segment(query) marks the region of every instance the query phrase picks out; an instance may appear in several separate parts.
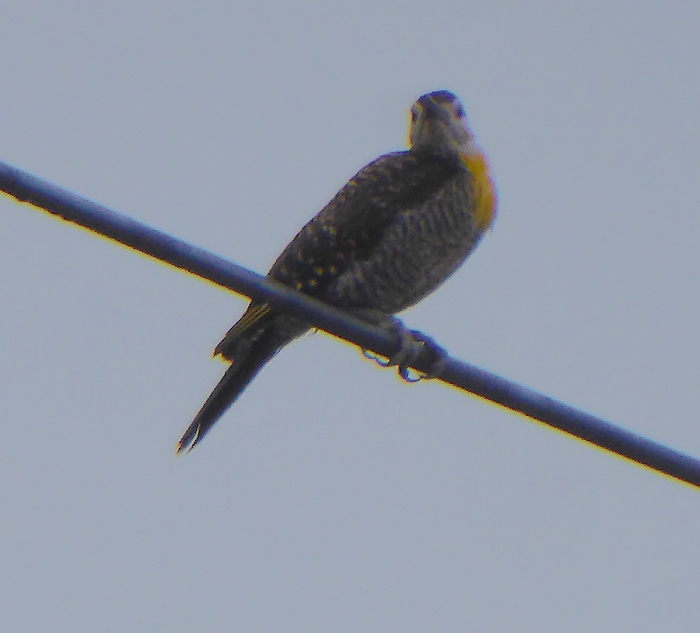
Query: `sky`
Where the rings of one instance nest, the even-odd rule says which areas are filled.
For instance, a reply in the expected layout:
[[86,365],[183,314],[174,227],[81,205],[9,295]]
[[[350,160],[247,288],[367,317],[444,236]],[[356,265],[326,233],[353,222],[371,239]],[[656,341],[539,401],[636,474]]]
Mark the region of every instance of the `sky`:
[[[0,200],[0,420],[5,448],[0,463],[0,615],[3,631],[233,631],[403,631],[567,632],[690,630],[700,617],[700,495],[697,490],[433,380],[410,385],[368,361],[352,346],[320,333],[307,336],[280,352],[194,452],[176,458],[175,444],[225,368],[210,352],[246,306],[245,299],[1,195]],[[432,336],[451,354],[690,454],[700,456],[699,383],[700,99],[700,5],[694,2],[367,2],[75,2],[5,1],[0,8],[0,159],[262,273],[302,225],[362,166],[380,154],[406,148],[409,108],[418,95],[449,88],[462,98],[479,141],[490,157],[500,198],[498,222],[467,262],[440,290],[403,315],[407,324]]]

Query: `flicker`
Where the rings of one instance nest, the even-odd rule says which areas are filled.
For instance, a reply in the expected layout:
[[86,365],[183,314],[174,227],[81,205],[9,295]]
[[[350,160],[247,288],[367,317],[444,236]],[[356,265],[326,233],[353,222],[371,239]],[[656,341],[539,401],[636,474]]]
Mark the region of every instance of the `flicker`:
[[[497,209],[497,195],[486,155],[476,142],[460,100],[449,91],[441,90],[421,96],[412,107],[408,150],[383,155],[362,168],[313,219],[308,222],[277,258],[267,277],[350,313],[384,315],[388,318],[420,301],[444,282],[462,264],[494,222]],[[178,452],[195,446],[239,396],[266,363],[286,345],[310,329],[310,325],[260,302],[252,300],[244,314],[216,347],[215,352],[231,364],[180,440]]]

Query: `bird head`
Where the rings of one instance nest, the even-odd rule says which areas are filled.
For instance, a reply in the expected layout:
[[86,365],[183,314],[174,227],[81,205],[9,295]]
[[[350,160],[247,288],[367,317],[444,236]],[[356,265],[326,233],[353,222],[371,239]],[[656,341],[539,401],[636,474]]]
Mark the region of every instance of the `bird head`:
[[476,146],[473,134],[469,126],[464,108],[459,98],[449,91],[443,90],[422,95],[411,108],[410,145],[412,150],[427,151],[444,156],[453,156],[470,155],[476,150]]

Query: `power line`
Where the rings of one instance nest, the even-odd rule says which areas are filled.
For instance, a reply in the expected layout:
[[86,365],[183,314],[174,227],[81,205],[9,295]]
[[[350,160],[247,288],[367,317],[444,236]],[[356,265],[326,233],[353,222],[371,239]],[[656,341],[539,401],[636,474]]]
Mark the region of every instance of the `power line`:
[[[340,311],[202,249],[9,165],[0,162],[0,189],[22,202],[28,202],[66,220],[80,225],[132,248],[256,300],[268,302],[278,309],[297,316],[319,328],[362,347],[388,357],[398,353],[400,345],[396,335],[368,325]],[[537,420],[641,464],[700,488],[700,461],[694,458],[577,409],[564,404],[535,391],[447,355],[438,379]],[[432,363],[427,352],[418,356],[411,366],[419,371],[430,372]]]

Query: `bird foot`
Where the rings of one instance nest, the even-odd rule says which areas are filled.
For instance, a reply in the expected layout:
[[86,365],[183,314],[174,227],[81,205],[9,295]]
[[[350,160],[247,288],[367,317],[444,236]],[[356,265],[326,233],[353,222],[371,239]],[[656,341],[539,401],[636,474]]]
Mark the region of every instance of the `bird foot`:
[[[381,323],[376,317],[371,320],[373,324],[378,325],[396,333],[399,339],[400,345],[398,352],[388,358],[365,349],[363,351],[364,356],[374,361],[382,367],[388,367],[397,366],[399,375],[407,382],[414,383],[424,379],[432,379],[440,376],[445,367],[447,352],[431,338],[416,330],[409,330],[401,320],[392,316],[382,315]],[[430,360],[430,370],[426,373],[415,369],[410,366],[420,357],[427,355]]]

